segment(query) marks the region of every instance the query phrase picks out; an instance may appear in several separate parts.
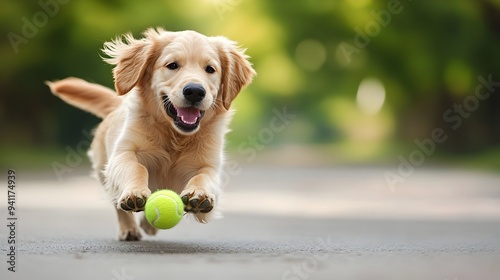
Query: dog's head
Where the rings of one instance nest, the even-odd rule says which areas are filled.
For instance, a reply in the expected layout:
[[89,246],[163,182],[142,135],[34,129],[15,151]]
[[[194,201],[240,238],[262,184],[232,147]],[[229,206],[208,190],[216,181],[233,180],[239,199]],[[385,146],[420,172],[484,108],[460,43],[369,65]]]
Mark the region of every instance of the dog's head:
[[116,65],[113,71],[116,89],[119,95],[123,95],[135,88],[142,94],[149,95],[142,98],[148,103],[152,102],[159,108],[158,113],[163,115],[179,133],[188,135],[197,132],[204,119],[209,119],[222,110],[228,110],[233,100],[244,86],[250,83],[255,73],[243,50],[239,49],[234,42],[222,37],[208,37],[193,31],[170,32],[159,29],[149,29],[144,34],[143,38],[138,40],[133,38],[131,34],[127,34],[111,42],[106,42],[103,52],[110,57],[105,59],[108,63]]

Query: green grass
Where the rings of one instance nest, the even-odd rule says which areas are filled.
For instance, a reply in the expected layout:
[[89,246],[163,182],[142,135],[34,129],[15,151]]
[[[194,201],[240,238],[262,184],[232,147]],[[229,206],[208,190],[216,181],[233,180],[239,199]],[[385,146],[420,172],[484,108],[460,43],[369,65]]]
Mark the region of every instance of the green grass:
[[[54,162],[58,162],[62,164],[66,164],[66,158],[68,153],[64,148],[58,147],[37,147],[15,146],[12,145],[8,146],[0,146],[0,169],[7,169],[11,168],[16,169],[40,170],[47,169],[51,169]],[[82,158],[82,162],[87,162],[86,154]]]
[[[363,149],[356,148],[351,145],[343,143],[337,144],[300,146],[301,153],[311,154],[312,160],[325,163],[346,164],[395,164],[399,155],[407,157],[409,152],[404,146],[398,145],[387,145],[373,149],[366,147]],[[74,160],[75,153],[71,154],[64,147],[30,147],[9,145],[11,146],[0,146],[0,169],[21,169],[37,171],[51,170],[54,163],[59,163],[66,166],[72,165],[68,161]],[[500,148],[476,154],[466,155],[454,155],[437,153],[432,155],[426,159],[426,164],[436,164],[441,166],[445,166],[500,172]],[[258,152],[258,159],[266,161],[267,156],[279,153],[283,149],[279,145],[274,147],[267,147],[265,150]],[[88,164],[90,162],[85,154],[78,155],[81,161],[78,165]],[[238,157],[237,149],[233,147],[229,147],[226,151],[234,157]]]
[[478,154],[470,155],[463,155],[451,156],[443,157],[442,160],[454,166],[483,170],[500,172],[500,148],[492,149]]

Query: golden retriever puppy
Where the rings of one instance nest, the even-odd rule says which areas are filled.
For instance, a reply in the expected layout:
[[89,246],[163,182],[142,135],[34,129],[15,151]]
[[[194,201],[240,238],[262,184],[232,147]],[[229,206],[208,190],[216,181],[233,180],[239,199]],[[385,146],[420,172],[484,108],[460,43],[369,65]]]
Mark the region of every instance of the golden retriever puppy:
[[[233,42],[223,37],[208,37],[193,31],[169,32],[159,28],[146,30],[142,39],[134,39],[131,33],[104,44],[105,61],[115,66],[113,70],[116,91],[75,78],[69,78],[55,82],[48,82],[52,92],[68,103],[104,119],[96,130],[89,154],[95,173],[117,209],[120,240],[139,240],[141,235],[132,212],[143,211],[147,199],[154,190],[167,188],[179,193],[185,204],[185,211],[194,215],[197,221],[204,223],[215,216],[221,195],[221,181],[220,176],[223,166],[223,153],[224,139],[232,113],[230,104],[243,87],[250,83],[255,73],[244,52]],[[143,218],[140,223],[145,233],[153,235],[158,231]]]

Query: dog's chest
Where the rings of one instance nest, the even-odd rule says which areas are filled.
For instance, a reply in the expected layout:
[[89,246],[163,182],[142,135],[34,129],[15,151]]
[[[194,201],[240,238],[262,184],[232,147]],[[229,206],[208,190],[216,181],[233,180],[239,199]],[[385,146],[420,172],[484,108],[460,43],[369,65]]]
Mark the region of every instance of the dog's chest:
[[176,191],[181,191],[187,183],[196,173],[200,167],[193,161],[185,160],[185,156],[190,157],[185,153],[170,153],[164,150],[159,149],[157,150],[139,151],[137,154],[138,161],[147,168],[148,172],[150,189],[154,190],[167,188]]

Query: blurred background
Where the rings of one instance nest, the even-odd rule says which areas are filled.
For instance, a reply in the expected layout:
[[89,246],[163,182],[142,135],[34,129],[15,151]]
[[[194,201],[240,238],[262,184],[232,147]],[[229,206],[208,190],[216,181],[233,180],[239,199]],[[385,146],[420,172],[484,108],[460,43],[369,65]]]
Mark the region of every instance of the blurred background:
[[[148,27],[160,26],[173,31],[189,29],[208,35],[222,35],[236,41],[246,49],[258,74],[254,81],[236,100],[234,106],[238,111],[231,126],[233,131],[228,135],[228,152],[249,161],[264,159],[293,162],[329,163],[399,163],[401,156],[408,159],[413,151],[419,150],[426,155],[425,161],[492,169],[500,168],[500,96],[500,0],[433,1],[324,0],[293,1],[239,0],[131,1],[63,0],[19,1],[7,0],[0,4],[0,28],[2,35],[0,46],[0,168],[51,168],[51,162],[66,162],[68,154],[85,150],[88,145],[88,133],[98,124],[99,119],[72,107],[51,95],[44,81],[74,76],[112,87],[111,66],[102,61],[100,50],[105,42],[126,32],[132,32],[136,38]],[[271,121],[285,113],[295,116],[283,122],[281,129],[273,129]],[[430,142],[437,132],[440,141],[432,150]]]

